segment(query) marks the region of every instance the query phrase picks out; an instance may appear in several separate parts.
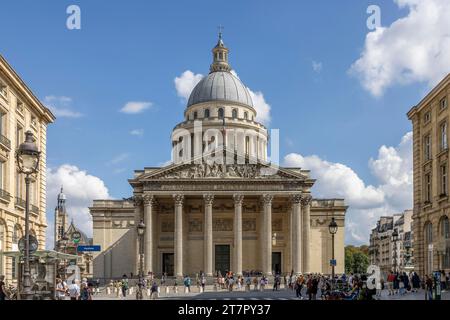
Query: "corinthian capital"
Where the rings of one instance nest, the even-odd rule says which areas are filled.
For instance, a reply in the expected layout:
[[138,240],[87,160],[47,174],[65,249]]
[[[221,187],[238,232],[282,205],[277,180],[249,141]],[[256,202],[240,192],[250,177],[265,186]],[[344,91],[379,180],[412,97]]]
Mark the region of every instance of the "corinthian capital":
[[203,196],[205,205],[212,205],[214,199],[214,195],[212,194],[204,194]]
[[298,193],[296,194],[294,194],[290,195],[290,200],[291,204],[300,204],[302,200],[302,194]]
[[134,206],[137,207],[141,206],[142,204],[143,199],[141,195],[135,195],[132,197],[134,204]]
[[271,194],[263,194],[262,197],[262,202],[266,205],[271,205],[273,199],[273,195]]
[[310,205],[310,204],[312,200],[312,196],[310,194],[306,194],[302,196],[302,204],[303,206],[307,206]]
[[238,206],[242,205],[244,199],[244,195],[240,194],[235,194],[234,193],[233,198],[235,205],[240,205]]
[[183,205],[184,199],[184,195],[182,194],[175,194],[174,193],[173,198],[175,202],[175,205],[179,206]]
[[143,202],[145,206],[153,206],[155,204],[156,200],[156,198],[152,195],[147,194],[143,196]]

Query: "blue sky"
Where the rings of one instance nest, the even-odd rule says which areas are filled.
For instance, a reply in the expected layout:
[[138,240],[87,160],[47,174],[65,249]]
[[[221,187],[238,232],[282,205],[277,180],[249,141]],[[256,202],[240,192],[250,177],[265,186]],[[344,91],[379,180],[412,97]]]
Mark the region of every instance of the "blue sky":
[[[376,96],[362,85],[360,78],[349,73],[351,66],[362,56],[369,31],[366,26],[367,6],[377,4],[381,10],[381,25],[388,28],[400,18],[408,16],[416,4],[401,7],[393,0],[379,1],[229,1],[224,3],[211,1],[18,1],[3,1],[0,13],[0,29],[4,30],[0,44],[0,51],[42,101],[50,102],[49,96],[71,98],[60,102],[60,107],[82,115],[78,117],[60,117],[48,129],[48,166],[54,170],[65,164],[73,165],[104,182],[111,197],[119,198],[131,196],[131,189],[127,182],[133,170],[160,164],[170,159],[170,132],[182,119],[185,102],[177,93],[173,79],[188,69],[195,73],[207,74],[211,58],[210,50],[215,45],[218,25],[224,25],[224,39],[231,52],[229,61],[245,84],[254,91],[262,92],[271,109],[270,128],[280,128],[280,153],[282,157],[292,153],[308,156],[316,155],[322,160],[347,166],[367,185],[379,186],[380,181],[368,164],[370,158],[377,159],[381,145],[398,147],[403,136],[412,129],[405,113],[429,91],[431,79],[424,77],[406,83],[387,86],[382,95]],[[82,30],[67,30],[66,25],[66,7],[76,3],[81,9]],[[151,102],[151,107],[139,114],[126,114],[118,111],[129,101]],[[348,237],[348,242],[357,243],[356,238]],[[342,195],[339,191],[325,196]],[[142,135],[129,134],[134,130]]]

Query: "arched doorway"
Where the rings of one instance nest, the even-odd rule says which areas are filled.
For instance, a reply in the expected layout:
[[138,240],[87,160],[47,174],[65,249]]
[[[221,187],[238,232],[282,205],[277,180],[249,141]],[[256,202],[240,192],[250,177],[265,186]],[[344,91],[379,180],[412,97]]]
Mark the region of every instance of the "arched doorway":
[[431,222],[427,222],[425,225],[424,230],[424,234],[425,240],[424,238],[425,250],[425,274],[426,274],[430,275],[433,271],[433,253],[434,249],[433,244],[433,234],[432,227],[433,227]]
[[440,221],[439,227],[440,231],[440,240],[443,244],[443,250],[441,256],[441,265],[440,269],[450,269],[450,236],[450,227],[449,218],[445,215]]

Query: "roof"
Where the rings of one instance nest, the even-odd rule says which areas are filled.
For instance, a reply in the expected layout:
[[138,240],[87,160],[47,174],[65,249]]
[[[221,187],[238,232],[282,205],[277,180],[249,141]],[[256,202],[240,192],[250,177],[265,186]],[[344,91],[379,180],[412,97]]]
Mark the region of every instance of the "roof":
[[200,81],[192,91],[188,101],[187,107],[196,104],[211,101],[224,101],[237,103],[253,107],[253,103],[249,92],[246,86],[235,76],[231,72],[225,71],[217,71],[209,74]]

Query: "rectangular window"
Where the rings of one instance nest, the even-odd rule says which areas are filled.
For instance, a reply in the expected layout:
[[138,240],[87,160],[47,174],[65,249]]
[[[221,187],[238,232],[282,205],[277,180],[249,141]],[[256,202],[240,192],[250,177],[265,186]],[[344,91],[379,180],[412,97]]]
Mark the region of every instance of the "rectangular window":
[[424,180],[425,187],[425,202],[431,202],[431,190],[432,192],[431,185],[431,174],[429,173],[425,175],[425,182]]
[[6,117],[6,113],[2,112],[0,112],[0,134],[5,136],[6,134],[6,125],[7,121]]
[[446,108],[447,108],[448,104],[448,102],[447,97],[444,97],[444,98],[440,100],[440,109],[442,110]]
[[7,87],[5,83],[4,85],[4,83],[0,81],[0,95],[4,97],[6,100],[7,96]]
[[430,135],[426,135],[424,139],[424,154],[425,160],[430,160],[431,158],[431,137]]
[[12,257],[11,259],[12,263],[12,269],[11,274],[12,272],[12,277],[13,279],[17,279],[17,266],[16,257]]
[[425,124],[431,121],[431,111],[429,111],[425,113],[424,118],[424,122]]
[[4,189],[4,175],[3,177],[4,169],[4,164],[5,166],[4,162],[0,162],[0,189]]
[[16,132],[16,148],[20,147],[19,146],[23,141],[23,128],[19,125],[17,125]]
[[441,150],[444,150],[448,148],[447,135],[447,123],[445,122],[443,123],[442,123],[440,128],[441,136]]
[[447,165],[445,164],[440,167],[441,175],[441,194],[443,195],[447,195],[448,189],[447,191],[448,186],[447,173]]

